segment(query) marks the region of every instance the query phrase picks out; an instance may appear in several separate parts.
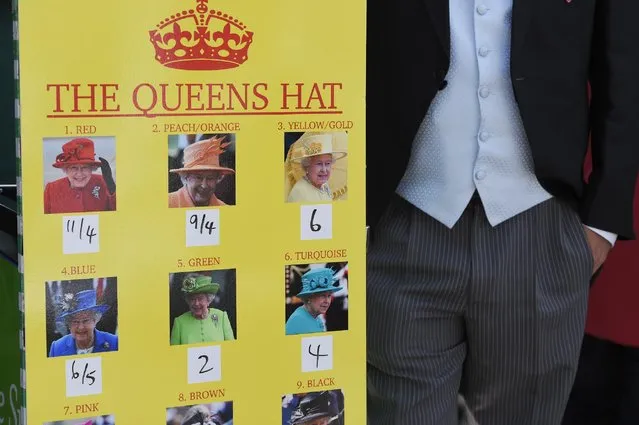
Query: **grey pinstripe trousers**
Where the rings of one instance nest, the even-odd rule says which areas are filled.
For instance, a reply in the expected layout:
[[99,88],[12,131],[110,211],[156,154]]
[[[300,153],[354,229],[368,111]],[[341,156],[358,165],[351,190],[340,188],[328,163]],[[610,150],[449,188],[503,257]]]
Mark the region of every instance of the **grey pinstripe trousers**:
[[458,422],[457,393],[463,394],[479,425],[559,425],[575,375],[584,328],[588,292],[593,260],[582,226],[576,213],[556,199],[551,199],[495,227],[489,225],[480,202],[473,200],[453,230],[449,229],[397,196],[374,231],[368,254],[367,310],[368,368],[368,425],[452,425]]

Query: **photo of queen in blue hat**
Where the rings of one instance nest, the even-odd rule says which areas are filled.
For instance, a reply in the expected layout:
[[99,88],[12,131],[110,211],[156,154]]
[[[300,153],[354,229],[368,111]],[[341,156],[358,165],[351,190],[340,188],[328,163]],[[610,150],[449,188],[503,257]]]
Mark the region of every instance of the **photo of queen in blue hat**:
[[325,267],[311,269],[301,276],[302,289],[296,296],[302,300],[303,304],[294,311],[287,320],[285,327],[286,335],[305,334],[323,332],[327,331],[325,323],[322,317],[328,310],[331,305],[334,293],[343,289],[343,287],[335,285],[338,280],[335,273],[332,269]]
[[91,289],[77,292],[64,293],[57,305],[59,313],[55,321],[65,323],[69,330],[68,334],[52,342],[49,352],[49,357],[55,357],[113,351],[118,351],[118,337],[113,334],[96,329],[96,324],[101,320],[102,316],[110,307],[105,304],[97,304],[97,294],[95,290]]

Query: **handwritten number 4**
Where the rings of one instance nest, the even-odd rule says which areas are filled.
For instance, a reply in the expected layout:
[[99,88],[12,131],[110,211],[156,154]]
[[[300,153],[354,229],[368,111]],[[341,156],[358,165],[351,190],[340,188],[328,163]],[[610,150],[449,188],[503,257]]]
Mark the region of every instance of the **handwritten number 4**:
[[205,368],[207,365],[209,360],[208,356],[204,355],[200,355],[199,357],[198,355],[198,360],[200,359],[204,359],[204,363],[203,363],[202,367],[199,372],[201,374],[207,373],[213,370],[215,368],[213,367],[208,368],[210,369],[205,369]]
[[321,357],[326,357],[329,355],[327,354],[321,354],[320,351],[321,346],[322,345],[318,344],[316,352],[311,351],[313,346],[309,344],[308,349],[309,354],[313,357],[316,357],[316,368],[319,368],[319,362]]

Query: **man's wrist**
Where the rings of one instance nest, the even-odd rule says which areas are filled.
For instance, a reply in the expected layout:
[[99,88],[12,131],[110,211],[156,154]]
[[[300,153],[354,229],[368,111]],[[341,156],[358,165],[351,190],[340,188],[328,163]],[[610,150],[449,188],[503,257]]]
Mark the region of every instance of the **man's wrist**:
[[598,229],[589,226],[585,226],[605,239],[613,246],[615,245],[618,235],[610,232]]

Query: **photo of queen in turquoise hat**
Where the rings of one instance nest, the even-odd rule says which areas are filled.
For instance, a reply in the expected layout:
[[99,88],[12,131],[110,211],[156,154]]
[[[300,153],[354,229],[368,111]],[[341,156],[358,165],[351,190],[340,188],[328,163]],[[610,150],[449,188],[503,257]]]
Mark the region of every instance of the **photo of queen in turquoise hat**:
[[207,342],[215,342],[235,339],[233,330],[227,312],[210,307],[221,286],[217,283],[213,282],[211,276],[197,275],[189,275],[182,282],[181,291],[190,310],[175,318],[172,328],[170,338],[171,345],[193,344]]
[[332,303],[333,293],[339,291],[344,288],[334,285],[338,281],[332,269],[324,267],[311,269],[302,276],[302,289],[296,296],[303,300],[303,305],[297,308],[291,315],[285,324],[286,335],[326,332],[326,326],[322,317],[328,310]]

